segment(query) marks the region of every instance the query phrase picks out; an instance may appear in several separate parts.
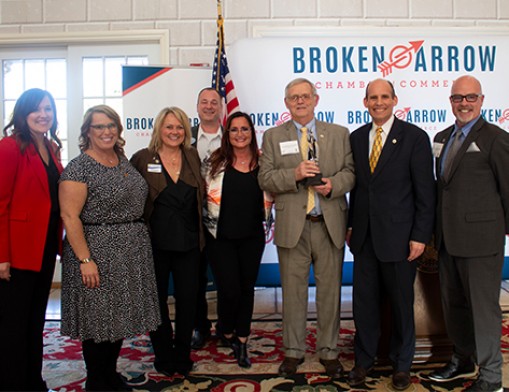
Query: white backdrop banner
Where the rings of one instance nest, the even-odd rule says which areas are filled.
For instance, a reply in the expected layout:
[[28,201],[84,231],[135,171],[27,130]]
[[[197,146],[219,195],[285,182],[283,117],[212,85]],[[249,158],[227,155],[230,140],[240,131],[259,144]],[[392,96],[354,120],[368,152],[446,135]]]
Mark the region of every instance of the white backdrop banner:
[[[509,30],[443,29],[436,28],[413,31],[393,28],[346,30],[341,34],[324,36],[245,39],[236,42],[228,49],[228,59],[241,109],[251,115],[256,128],[259,142],[265,130],[288,120],[290,116],[284,104],[284,88],[289,81],[298,77],[306,77],[316,85],[320,99],[316,111],[317,119],[344,125],[352,131],[371,120],[362,103],[367,83],[376,78],[385,78],[393,82],[399,99],[395,112],[397,117],[415,124],[427,131],[431,137],[454,122],[448,99],[452,83],[459,75],[472,74],[481,80],[485,97],[482,113],[486,120],[496,124],[505,130],[509,130],[509,99],[504,95],[509,89],[509,75],[506,68],[509,63]],[[126,125],[127,150],[129,154],[149,143],[151,120],[163,106],[173,105],[181,107],[191,116],[190,122],[196,123],[196,95],[202,87],[210,85],[211,71],[207,69],[188,69],[160,68],[144,79],[140,79],[143,69],[156,67],[124,67],[124,121]],[[275,248],[269,243],[263,261],[271,263],[278,262]],[[138,82],[126,82],[132,73],[138,73]],[[345,261],[354,260],[347,250]]]

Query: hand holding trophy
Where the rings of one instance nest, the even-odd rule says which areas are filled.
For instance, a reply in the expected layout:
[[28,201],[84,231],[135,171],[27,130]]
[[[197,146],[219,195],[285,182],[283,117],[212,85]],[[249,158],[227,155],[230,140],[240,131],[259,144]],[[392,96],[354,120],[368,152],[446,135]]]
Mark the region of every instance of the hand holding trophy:
[[[318,167],[318,146],[316,140],[311,132],[308,132],[307,136],[308,142],[308,160],[315,162]],[[312,177],[308,177],[303,180],[303,184],[307,187],[312,186],[323,185],[322,177],[323,177],[322,173],[318,173]]]

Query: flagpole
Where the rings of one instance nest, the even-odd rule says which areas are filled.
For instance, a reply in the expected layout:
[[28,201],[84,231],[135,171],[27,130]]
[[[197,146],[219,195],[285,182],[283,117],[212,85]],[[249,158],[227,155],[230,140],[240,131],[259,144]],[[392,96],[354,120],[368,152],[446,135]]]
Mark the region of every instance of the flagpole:
[[[222,15],[222,9],[221,0],[217,0],[217,17],[218,39],[218,53],[223,53],[224,37],[223,29],[224,23],[224,21]],[[219,79],[221,76],[221,74],[218,69],[216,73],[216,86],[220,85]]]
[[224,101],[225,105],[225,117],[239,110],[239,103],[235,91],[233,81],[230,74],[226,57],[224,37],[224,21],[221,8],[221,0],[217,0],[217,29],[217,44],[212,75],[212,87],[216,89]]

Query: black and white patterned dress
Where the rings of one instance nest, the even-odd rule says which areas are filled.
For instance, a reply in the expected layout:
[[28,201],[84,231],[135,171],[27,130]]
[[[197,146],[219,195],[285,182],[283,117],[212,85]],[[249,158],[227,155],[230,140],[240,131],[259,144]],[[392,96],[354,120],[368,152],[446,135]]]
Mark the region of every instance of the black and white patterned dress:
[[91,289],[87,288],[83,285],[79,261],[66,238],[64,242],[62,262],[62,334],[83,340],[92,339],[96,342],[114,341],[156,329],[160,319],[152,253],[149,235],[146,225],[141,221],[148,190],[146,182],[135,168],[122,156],[117,167],[109,167],[102,165],[83,152],[70,162],[62,174],[60,181],[69,180],[87,184],[88,195],[80,217],[83,223],[85,237],[90,250],[91,256],[98,266],[100,281],[100,287]]

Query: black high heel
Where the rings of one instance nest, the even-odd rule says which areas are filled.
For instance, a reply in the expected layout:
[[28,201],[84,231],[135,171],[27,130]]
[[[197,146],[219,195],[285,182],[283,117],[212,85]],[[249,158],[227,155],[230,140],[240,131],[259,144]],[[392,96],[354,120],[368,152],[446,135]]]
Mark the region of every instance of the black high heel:
[[250,368],[251,366],[251,362],[248,356],[247,344],[247,340],[246,342],[242,342],[238,339],[239,347],[239,353],[237,359],[238,365],[243,368]]
[[238,360],[239,359],[240,351],[240,344],[241,344],[237,337],[234,334],[232,337],[228,338],[227,339],[229,347],[233,350],[233,354],[236,360],[237,359]]

